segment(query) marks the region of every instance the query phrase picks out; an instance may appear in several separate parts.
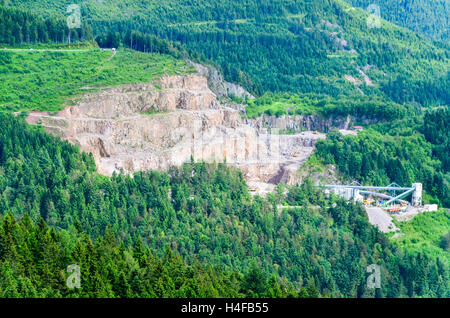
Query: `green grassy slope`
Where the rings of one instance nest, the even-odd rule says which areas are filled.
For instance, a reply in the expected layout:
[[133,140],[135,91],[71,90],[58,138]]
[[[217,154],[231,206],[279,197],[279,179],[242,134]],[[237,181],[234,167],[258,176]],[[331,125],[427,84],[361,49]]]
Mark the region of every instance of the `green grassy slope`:
[[435,257],[439,256],[445,258],[450,262],[450,250],[444,250],[441,245],[442,237],[450,231],[450,213],[445,210],[439,210],[441,211],[430,213],[420,214],[410,221],[406,222],[398,222],[397,224],[404,235],[394,238],[393,241],[397,244],[413,252],[423,252]]
[[86,88],[111,86],[129,83],[148,82],[159,78],[165,74],[187,74],[192,70],[184,63],[169,56],[143,53],[125,49],[117,51],[116,55],[111,51],[96,49],[66,50],[50,49],[17,51],[11,50],[0,50],[0,80],[2,84],[0,91],[0,108],[15,111],[26,110],[56,111],[61,109],[67,101],[79,94],[88,91]]
[[248,100],[246,111],[248,117],[253,118],[263,114],[279,116],[284,115],[320,115],[324,117],[353,115],[357,118],[363,118],[378,121],[393,120],[404,117],[408,112],[407,107],[397,104],[393,102],[389,102],[380,97],[364,96],[342,96],[338,98],[333,98],[327,95],[315,94],[266,93],[262,96],[253,100]]

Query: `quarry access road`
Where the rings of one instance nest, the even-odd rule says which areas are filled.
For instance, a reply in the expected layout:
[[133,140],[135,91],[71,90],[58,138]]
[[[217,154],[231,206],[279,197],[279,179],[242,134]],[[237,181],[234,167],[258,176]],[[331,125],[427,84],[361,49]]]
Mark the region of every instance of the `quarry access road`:
[[368,216],[369,220],[370,223],[376,226],[377,226],[380,231],[385,233],[398,231],[399,230],[392,221],[392,217],[386,212],[382,209],[378,207],[366,207],[366,212]]

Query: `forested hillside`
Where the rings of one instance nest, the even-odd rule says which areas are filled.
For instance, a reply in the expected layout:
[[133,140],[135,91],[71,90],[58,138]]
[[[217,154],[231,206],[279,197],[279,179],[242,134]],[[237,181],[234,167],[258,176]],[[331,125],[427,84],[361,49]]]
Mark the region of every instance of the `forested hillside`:
[[[0,213],[12,213],[3,220],[3,237],[20,242],[37,231],[50,232],[41,222],[35,229],[26,220],[14,230],[13,217],[22,217],[27,214],[37,223],[42,217],[52,228],[67,230],[74,237],[78,231],[86,231],[97,244],[94,248],[87,238],[80,238],[81,243],[65,243],[75,247],[73,255],[67,258],[85,257],[89,248],[101,254],[91,262],[109,262],[102,253],[124,255],[124,249],[102,252],[102,235],[111,235],[128,247],[136,246],[141,239],[156,257],[164,257],[168,246],[190,264],[202,263],[220,267],[228,272],[233,269],[245,275],[256,263],[264,280],[273,275],[273,279],[289,290],[300,292],[302,287],[316,288],[316,293],[338,297],[360,297],[374,295],[365,284],[366,265],[374,263],[382,266],[384,275],[383,288],[376,296],[389,297],[412,296],[448,296],[449,272],[446,260],[419,253],[419,258],[405,250],[394,248],[386,236],[370,225],[363,209],[339,199],[326,200],[322,192],[307,182],[300,187],[293,187],[286,197],[282,194],[268,196],[268,200],[257,197],[251,197],[241,173],[224,165],[188,164],[165,173],[154,172],[138,173],[133,177],[120,175],[109,178],[97,175],[92,158],[70,145],[25,124],[24,120],[0,113]],[[2,269],[10,275],[21,274],[30,294],[40,281],[27,280],[27,270],[20,266],[11,268],[11,263],[19,261],[26,250],[1,248]],[[98,291],[102,294],[123,295],[124,291],[111,291],[107,281],[122,274],[112,267],[113,276],[108,276],[104,271],[97,273],[106,286]],[[49,272],[57,273],[62,260],[48,256],[54,271],[46,267]],[[50,235],[48,239],[56,250],[62,237]],[[277,204],[284,203],[303,207],[279,210]],[[65,295],[57,283],[51,288],[55,294]],[[267,289],[260,287],[254,293],[259,296],[266,295]],[[218,295],[232,293],[226,284]],[[175,288],[169,295],[187,295]],[[423,281],[423,270],[433,278]],[[133,291],[132,296],[143,296],[148,294]],[[227,281],[221,273],[209,273]],[[132,275],[125,266],[123,276]],[[137,266],[137,275],[144,275],[141,270]],[[14,236],[8,231],[19,231]]]
[[[449,103],[449,67],[448,44],[429,42],[424,38],[392,24],[383,22],[380,28],[369,28],[365,21],[369,14],[360,9],[352,11],[349,5],[339,0],[309,0],[297,1],[289,0],[267,1],[214,1],[210,0],[186,1],[167,0],[161,1],[148,0],[144,1],[110,1],[104,2],[80,1],[83,20],[92,25],[95,34],[107,37],[109,33],[120,32],[123,44],[135,48],[145,49],[142,44],[130,38],[124,39],[126,31],[141,31],[183,45],[192,57],[213,61],[225,75],[227,80],[241,84],[255,94],[260,95],[268,91],[286,91],[300,93],[320,93],[332,96],[365,94],[379,96],[398,103],[413,102],[427,106]],[[60,16],[64,15],[69,1],[10,0],[12,5]],[[358,79],[362,69],[375,85],[368,84],[357,87],[345,78],[345,74]]]
[[427,112],[424,117],[424,123],[421,129],[425,136],[427,140],[434,145],[433,151],[434,155],[442,161],[443,166],[444,170],[449,171],[450,169],[450,131],[449,127],[450,119],[450,107],[446,107],[438,108],[438,109]]
[[[370,5],[378,5],[381,17],[391,22],[418,32],[424,34],[430,38],[446,40],[450,40],[450,2],[447,0],[422,0],[420,1],[412,0],[345,0],[354,6],[360,7],[367,10]],[[371,13],[375,14],[375,10]]]
[[[227,273],[197,264],[193,266],[186,266],[180,257],[167,250],[163,258],[159,259],[153,256],[149,250],[138,241],[135,248],[126,248],[123,244],[119,245],[113,234],[109,231],[100,239],[93,243],[87,234],[79,232],[72,233],[57,232],[46,224],[42,219],[36,224],[25,214],[19,222],[9,214],[0,219],[0,298],[79,297],[165,297],[237,297],[245,293],[239,294],[242,279],[237,273],[231,272]],[[81,277],[80,288],[66,289],[67,274],[66,269],[70,264],[77,264],[81,269]],[[273,288],[278,288],[282,297],[280,288],[274,283]]]
[[[450,43],[425,38],[448,39],[448,17],[437,16],[448,9],[444,1],[394,1],[392,10],[388,1],[379,1],[383,20],[380,27],[371,28],[367,23],[368,13],[341,0],[129,0],[82,1],[64,0],[0,0],[0,49],[0,94],[0,297],[450,297],[448,210],[427,214],[399,226],[404,236],[386,235],[370,224],[364,207],[333,196],[328,197],[307,178],[300,186],[279,186],[265,198],[251,194],[241,171],[223,163],[191,162],[164,172],[148,171],[128,175],[121,173],[108,177],[97,173],[93,156],[80,151],[79,147],[45,133],[42,127],[28,125],[24,119],[31,110],[55,112],[75,103],[83,93],[121,84],[151,82],[166,74],[190,75],[194,70],[183,59],[215,65],[228,81],[241,84],[257,97],[252,100],[232,96],[232,100],[245,104],[248,119],[265,115],[314,115],[326,121],[333,117],[349,118],[348,125],[364,124],[365,128],[355,136],[344,136],[334,130],[316,144],[317,151],[311,161],[323,165],[335,165],[345,179],[372,185],[386,185],[394,181],[405,187],[420,181],[424,186],[424,201],[450,208],[450,129]],[[80,264],[83,289],[66,289],[67,265]],[[371,289],[366,285],[367,265],[381,265],[382,289]],[[82,27],[69,30],[66,23],[68,5],[75,3],[81,7]],[[366,1],[350,1],[356,6],[366,7]]]

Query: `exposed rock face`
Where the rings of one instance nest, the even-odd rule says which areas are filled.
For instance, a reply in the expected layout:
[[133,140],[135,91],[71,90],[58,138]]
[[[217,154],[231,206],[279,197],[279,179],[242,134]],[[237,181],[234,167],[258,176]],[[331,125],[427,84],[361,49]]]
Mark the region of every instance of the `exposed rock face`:
[[237,110],[240,113],[244,115],[246,114],[246,107],[248,107],[244,104],[224,104],[223,106]]
[[306,131],[329,131],[333,128],[342,129],[348,129],[352,119],[350,116],[345,117],[325,119],[317,115],[286,115],[278,117],[274,116],[269,116],[265,114],[255,119],[245,119],[245,123],[260,131],[263,131],[267,128],[283,130]]
[[172,112],[178,109],[188,109],[195,110],[217,108],[218,104],[215,94],[210,91],[206,79],[198,76],[167,76],[162,78],[156,87],[150,84],[135,84],[113,88],[97,93],[86,94],[81,102],[75,106],[66,108],[60,115],[71,118],[85,117],[96,118],[106,118],[111,119],[127,117],[151,111]]
[[221,74],[214,68],[210,66],[206,66],[189,61],[187,62],[194,67],[200,76],[207,78],[209,86],[216,95],[220,97],[228,97],[235,96],[241,98],[245,97],[253,99],[254,97],[241,86],[233,83],[226,82]]
[[180,165],[191,160],[191,156],[196,160],[226,162],[241,168],[248,181],[268,183],[296,183],[297,170],[312,152],[315,142],[325,135],[305,132],[297,135],[271,135],[263,133],[242,121],[239,111],[219,104],[216,96],[208,87],[206,78],[198,76],[167,76],[154,85],[150,84],[135,84],[112,88],[101,92],[87,94],[77,105],[68,107],[54,116],[47,113],[32,112],[27,119],[29,123],[35,124],[39,122],[50,132],[80,146],[82,150],[93,154],[100,172],[106,175],[110,175],[121,170],[128,173],[144,170],[165,170],[174,165]]

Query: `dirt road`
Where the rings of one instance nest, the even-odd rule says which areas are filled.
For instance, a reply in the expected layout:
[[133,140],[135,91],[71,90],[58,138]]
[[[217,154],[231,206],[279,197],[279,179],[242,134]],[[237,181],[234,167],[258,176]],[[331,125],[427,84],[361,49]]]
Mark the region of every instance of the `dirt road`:
[[366,211],[368,215],[370,223],[378,227],[380,231],[385,233],[390,232],[394,232],[399,230],[394,224],[392,221],[392,217],[386,212],[380,208],[376,207],[366,207]]

